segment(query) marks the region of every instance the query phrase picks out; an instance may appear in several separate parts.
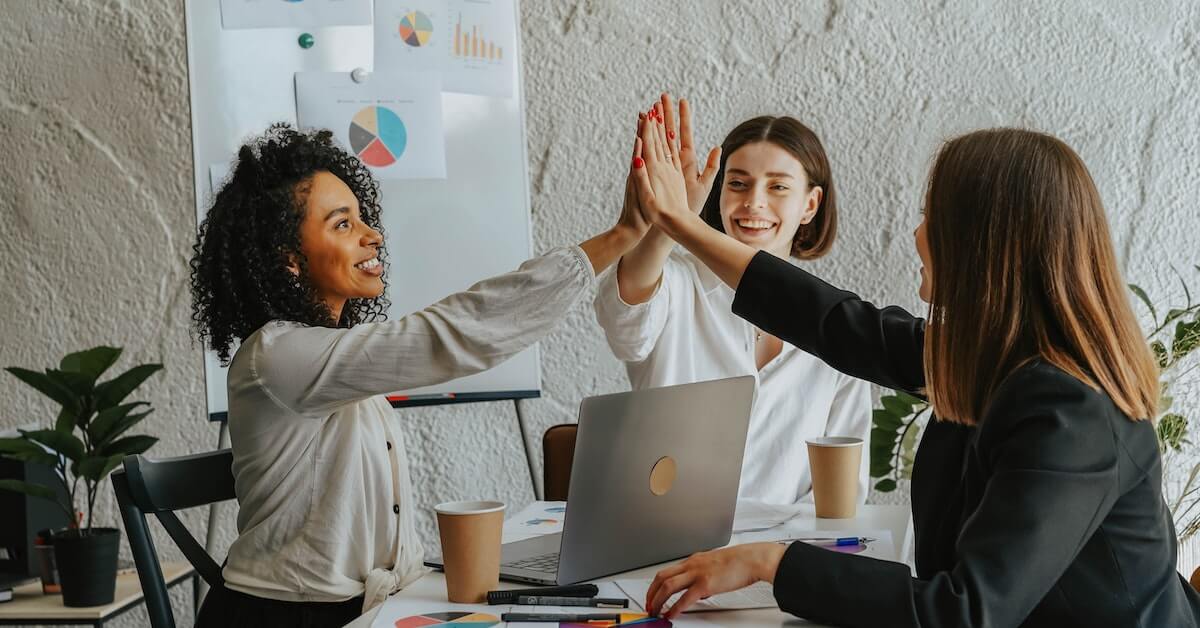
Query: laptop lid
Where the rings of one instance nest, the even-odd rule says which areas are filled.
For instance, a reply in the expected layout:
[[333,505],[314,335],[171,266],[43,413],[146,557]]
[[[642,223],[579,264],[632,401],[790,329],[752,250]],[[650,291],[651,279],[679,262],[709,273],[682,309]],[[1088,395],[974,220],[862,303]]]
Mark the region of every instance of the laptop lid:
[[561,541],[557,583],[572,583],[667,561],[727,544],[731,535],[750,413],[755,391],[755,377],[747,376],[591,397],[581,403],[577,440],[569,488],[569,502]]

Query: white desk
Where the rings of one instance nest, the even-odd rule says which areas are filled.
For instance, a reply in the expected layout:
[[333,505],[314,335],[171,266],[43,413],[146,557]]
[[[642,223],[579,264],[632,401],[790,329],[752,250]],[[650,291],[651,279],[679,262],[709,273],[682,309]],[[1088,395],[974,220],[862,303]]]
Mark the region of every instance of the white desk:
[[[858,516],[852,519],[816,519],[810,504],[800,506],[800,515],[786,523],[788,532],[821,531],[849,531],[890,530],[897,555],[897,560],[903,562],[910,550],[910,513],[908,507],[900,506],[868,505],[859,507]],[[775,626],[818,626],[822,625],[798,619],[775,608],[763,609],[685,614],[713,625],[733,628]],[[413,600],[428,601],[433,604],[446,603],[445,579],[441,571],[431,573],[394,595]],[[595,582],[609,581],[626,578],[652,578],[656,572],[668,563],[599,579]],[[345,628],[369,628],[378,613],[378,607],[348,624]],[[530,586],[501,582],[500,589],[524,588]],[[734,535],[730,545],[739,544],[741,538],[755,535],[749,533]],[[631,607],[630,612],[639,612],[643,600],[632,600],[637,609]],[[512,536],[506,532],[504,542],[510,542]]]

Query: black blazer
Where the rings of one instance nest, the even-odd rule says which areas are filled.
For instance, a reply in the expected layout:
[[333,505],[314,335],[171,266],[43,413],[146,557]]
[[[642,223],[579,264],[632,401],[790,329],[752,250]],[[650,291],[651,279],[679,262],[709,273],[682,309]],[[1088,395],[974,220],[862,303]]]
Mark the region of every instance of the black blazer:
[[[1130,421],[1107,396],[1049,364],[1037,360],[1008,375],[976,428],[931,420],[918,450],[911,484],[917,578],[902,564],[837,553],[802,543],[791,544],[776,573],[774,591],[781,610],[820,622],[851,626],[973,627],[1078,626],[1196,627],[1200,622],[1200,598],[1176,571],[1176,540],[1171,518],[1161,494],[1161,464],[1154,427],[1149,421]],[[767,253],[756,254],[737,288],[733,309],[737,314],[847,374],[913,393],[924,387],[923,358],[924,321],[894,307],[879,309]]]

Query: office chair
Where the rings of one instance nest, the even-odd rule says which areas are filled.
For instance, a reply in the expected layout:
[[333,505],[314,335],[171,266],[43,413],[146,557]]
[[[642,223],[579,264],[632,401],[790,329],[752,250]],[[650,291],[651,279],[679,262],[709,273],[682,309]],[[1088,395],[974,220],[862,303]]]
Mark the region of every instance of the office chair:
[[574,424],[560,424],[548,428],[543,436],[543,496],[546,501],[567,501],[578,426]]
[[173,511],[185,509],[235,498],[231,451],[226,449],[201,454],[158,460],[149,459],[141,455],[126,456],[123,469],[110,475],[144,595],[152,628],[174,628],[175,624],[166,586],[152,538],[147,527],[146,514],[153,513],[198,573],[210,587],[221,587],[224,582],[220,567],[188,531]]

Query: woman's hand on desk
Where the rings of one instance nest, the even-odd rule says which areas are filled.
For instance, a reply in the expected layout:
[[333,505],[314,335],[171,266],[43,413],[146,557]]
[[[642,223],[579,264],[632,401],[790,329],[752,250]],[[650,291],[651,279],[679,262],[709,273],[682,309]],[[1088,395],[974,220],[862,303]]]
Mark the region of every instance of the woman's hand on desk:
[[[646,611],[652,615],[660,615],[672,620],[700,599],[746,587],[760,581],[772,582],[787,546],[776,543],[753,543],[695,554],[679,564],[663,569],[657,573],[647,592]],[[683,595],[663,614],[662,607],[670,597],[683,590]]]

